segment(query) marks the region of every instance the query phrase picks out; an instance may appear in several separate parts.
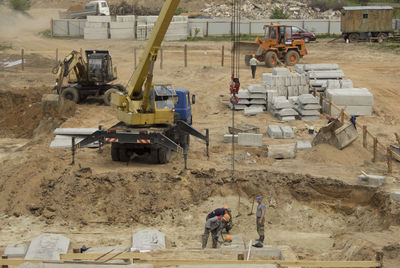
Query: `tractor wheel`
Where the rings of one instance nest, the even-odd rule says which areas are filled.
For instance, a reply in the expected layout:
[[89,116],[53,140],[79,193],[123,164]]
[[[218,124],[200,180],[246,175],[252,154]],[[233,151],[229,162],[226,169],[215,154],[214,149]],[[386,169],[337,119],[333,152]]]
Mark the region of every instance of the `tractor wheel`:
[[128,150],[125,146],[121,146],[119,149],[119,160],[123,162],[129,162],[130,158],[130,154]]
[[78,103],[78,102],[80,98],[78,90],[76,88],[70,87],[71,88],[66,88],[62,90],[61,96],[65,99],[69,100],[73,102]]
[[169,149],[163,148],[159,148],[158,153],[158,160],[159,164],[164,164],[169,162],[171,157],[171,150]]
[[359,38],[360,37],[358,33],[352,33],[349,35],[349,39],[350,43],[354,43],[358,42]]
[[389,36],[385,33],[379,33],[377,37],[378,44],[379,43],[383,43],[381,42],[387,41],[388,37]]
[[111,102],[111,94],[114,93],[118,92],[120,91],[116,88],[111,88],[109,89],[105,92],[103,97],[104,103],[108,106],[110,106]]
[[297,64],[300,58],[300,56],[298,52],[294,50],[289,50],[285,56],[285,61],[286,65],[291,66]]
[[253,57],[250,55],[245,55],[245,64],[246,66],[250,66],[250,59]]
[[270,52],[267,52],[265,58],[265,62],[266,66],[272,68],[277,66],[278,64],[278,58],[276,53],[272,51],[268,51]]
[[116,143],[111,143],[111,156],[113,161],[120,161],[119,150],[119,145]]

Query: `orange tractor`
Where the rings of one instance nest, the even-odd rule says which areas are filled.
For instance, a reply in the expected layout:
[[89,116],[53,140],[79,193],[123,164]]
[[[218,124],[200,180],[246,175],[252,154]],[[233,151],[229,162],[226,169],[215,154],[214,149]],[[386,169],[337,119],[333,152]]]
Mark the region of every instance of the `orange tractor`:
[[296,64],[307,52],[304,40],[293,40],[292,35],[292,27],[284,25],[265,25],[264,28],[265,33],[263,41],[258,36],[253,43],[245,42],[240,43],[241,48],[240,49],[250,53],[250,55],[245,55],[245,61],[246,65],[249,65],[249,61],[252,53],[256,55],[257,60],[265,63],[267,67],[276,67],[280,61],[289,66]]

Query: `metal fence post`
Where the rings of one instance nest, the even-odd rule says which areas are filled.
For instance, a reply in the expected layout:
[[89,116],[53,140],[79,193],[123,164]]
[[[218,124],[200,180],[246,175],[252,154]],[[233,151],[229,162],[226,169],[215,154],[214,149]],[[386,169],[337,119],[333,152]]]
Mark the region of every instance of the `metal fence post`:
[[222,47],[222,51],[221,64],[222,68],[224,65],[224,44]]
[[365,125],[363,125],[363,147],[366,148],[367,148],[367,126]]
[[207,19],[206,24],[206,31],[205,36],[208,37],[209,33],[209,23]]
[[24,70],[24,49],[21,49],[21,68],[23,72]]
[[187,67],[187,44],[185,44],[184,47],[184,66]]

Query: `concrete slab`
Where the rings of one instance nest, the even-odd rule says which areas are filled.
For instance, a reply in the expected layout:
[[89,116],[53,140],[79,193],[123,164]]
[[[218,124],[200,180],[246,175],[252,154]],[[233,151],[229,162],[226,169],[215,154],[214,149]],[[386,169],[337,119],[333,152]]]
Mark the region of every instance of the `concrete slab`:
[[251,105],[252,104],[266,105],[267,103],[266,99],[259,99],[253,98],[255,99],[252,99],[249,101]]
[[299,105],[299,109],[306,110],[318,110],[322,108],[319,104],[301,104],[303,105]]
[[248,91],[251,93],[263,93],[265,94],[267,90],[264,85],[260,84],[250,84],[248,87]]
[[204,35],[203,28],[201,27],[192,27],[191,30],[191,37],[204,37]]
[[276,118],[281,121],[283,122],[287,122],[294,121],[296,120],[295,116],[283,116],[277,115]]
[[298,94],[301,95],[305,94],[309,94],[310,90],[310,87],[307,85],[300,85],[298,90]]
[[244,109],[244,114],[245,116],[249,116],[259,114],[264,112],[264,108],[260,107],[247,107],[245,108]]
[[239,100],[237,104],[240,105],[246,105],[250,104],[250,100],[248,99],[240,99],[239,97]]
[[[350,106],[352,105],[346,106],[342,105],[338,105],[338,106],[340,109],[345,108],[345,112],[350,115],[367,116],[373,115],[372,114],[372,106]],[[335,109],[337,108],[332,108],[331,110],[331,114],[335,116],[339,114],[340,114],[340,110]],[[326,113],[328,113],[329,109],[329,104],[325,103],[323,105],[323,111]]]
[[86,22],[85,27],[85,28],[90,29],[107,29],[109,24],[108,22]]
[[283,137],[283,133],[280,127],[276,125],[269,125],[267,128],[267,132],[269,136],[270,137],[274,139],[282,139]]
[[381,186],[385,184],[386,184],[386,178],[385,176],[371,175],[366,176],[363,174],[358,177],[358,184],[363,185],[367,185],[377,187]]
[[303,121],[313,121],[320,120],[320,117],[318,116],[302,116],[301,119]]
[[286,159],[295,158],[296,154],[296,143],[292,143],[290,144],[268,145],[268,157],[274,158],[277,159]]
[[130,21],[126,22],[110,22],[110,29],[130,29],[134,30],[135,23],[133,22],[129,22]]
[[27,251],[27,246],[24,244],[8,244],[5,249],[3,255],[5,255],[9,258],[24,258]]
[[231,109],[235,108],[233,109],[238,110],[243,110],[249,106],[242,104],[238,104],[234,105],[231,103],[229,103],[230,110]]
[[250,98],[250,92],[246,89],[240,89],[237,95],[239,99],[240,98]]
[[329,80],[317,80],[311,79],[309,82],[310,85],[314,87],[321,87],[326,88],[327,86],[327,81]]
[[294,68],[297,73],[303,74],[305,72],[304,69],[304,64],[296,64],[295,63]]
[[24,259],[31,260],[60,260],[60,254],[64,254],[67,253],[70,241],[68,238],[59,234],[42,234],[32,240]]
[[299,103],[302,104],[319,104],[319,100],[311,94],[304,94],[299,96]]
[[369,90],[365,88],[353,88],[349,89],[327,89],[326,93],[326,97],[331,100],[331,101],[337,105],[350,106],[372,106],[373,104],[373,94],[369,92]]
[[340,79],[344,78],[344,72],[341,70],[335,70],[333,71],[311,71],[307,73],[307,75],[310,80],[315,78],[316,79]]
[[262,142],[263,134],[245,133],[239,133],[238,136],[238,145],[245,146],[258,146],[258,147],[262,146]]
[[288,68],[284,68],[276,67],[272,69],[272,75],[280,75],[285,76],[290,74],[290,70]]
[[287,126],[282,126],[280,127],[281,129],[283,134],[283,138],[286,139],[290,139],[295,138],[295,134],[292,128],[293,127]]
[[346,80],[340,80],[340,88],[354,88],[354,86],[352,80],[348,79],[344,79]]
[[293,106],[298,103],[298,96],[290,96],[292,97],[288,97],[288,99],[289,103]]
[[335,70],[339,69],[339,65],[337,64],[305,64],[303,67],[304,70],[307,71],[324,70]]
[[110,38],[113,39],[134,39],[135,37],[135,32],[133,28],[131,29],[110,29]]
[[53,134],[58,135],[79,135],[86,136],[91,134],[98,130],[98,128],[56,128],[53,132]]
[[287,97],[298,96],[299,94],[298,86],[288,86],[287,89]]
[[286,98],[287,97],[281,96],[277,96],[279,97],[274,97],[272,101],[273,106],[277,109],[290,108],[291,108],[291,104],[290,103]]
[[390,197],[392,200],[400,202],[400,192],[392,192],[390,195]]
[[111,22],[111,16],[87,16],[87,21],[90,22]]
[[303,86],[307,85],[307,81],[306,76],[305,74],[300,74],[300,85],[305,85]]
[[145,250],[158,249],[162,249],[166,247],[165,242],[165,234],[157,230],[152,229],[148,229],[146,230],[142,230],[135,233],[132,237],[132,248],[134,249]]
[[[226,143],[231,143],[232,141],[232,134],[224,134],[223,142]],[[238,141],[238,135],[234,135],[234,143],[237,143]]]
[[287,87],[292,85],[291,81],[292,81],[290,76],[286,76],[285,79],[285,86]]
[[298,114],[299,113],[295,110],[291,108],[283,108],[285,109],[276,110],[276,114],[282,117],[287,116],[297,116]]
[[298,113],[302,116],[319,116],[320,114],[319,110],[309,110],[297,109]]
[[266,100],[267,98],[267,97],[266,93],[250,93],[249,96],[250,99],[261,99]]
[[310,141],[297,141],[296,144],[296,149],[297,151],[311,149],[312,147],[312,145]]
[[341,88],[341,84],[339,80],[327,80],[327,89],[337,89]]

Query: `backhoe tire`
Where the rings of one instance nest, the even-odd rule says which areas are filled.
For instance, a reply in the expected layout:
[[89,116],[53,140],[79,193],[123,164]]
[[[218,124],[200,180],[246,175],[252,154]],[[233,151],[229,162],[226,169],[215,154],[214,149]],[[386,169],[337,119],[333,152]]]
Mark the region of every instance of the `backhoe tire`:
[[73,102],[78,103],[80,99],[79,93],[77,89],[72,87],[70,87],[62,90],[61,96],[65,99],[69,100]]
[[298,52],[294,50],[291,50],[287,52],[285,56],[285,61],[286,65],[291,66],[292,66],[298,63],[300,58],[300,56]]
[[119,150],[119,145],[116,143],[111,143],[111,156],[113,161],[120,161]]
[[114,93],[118,92],[120,91],[116,88],[111,88],[109,89],[105,92],[103,97],[104,103],[108,106],[110,106],[111,102],[111,94]]
[[169,162],[171,157],[171,150],[169,149],[163,148],[159,148],[158,153],[158,160],[159,164],[165,164]]
[[278,64],[278,57],[276,53],[272,51],[270,51],[266,53],[265,58],[265,63],[267,67],[272,68],[277,66]]

